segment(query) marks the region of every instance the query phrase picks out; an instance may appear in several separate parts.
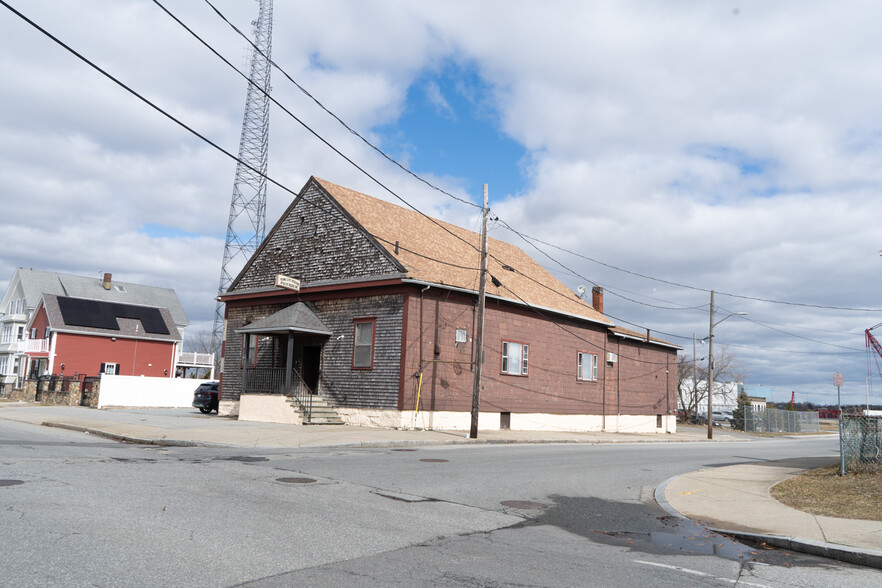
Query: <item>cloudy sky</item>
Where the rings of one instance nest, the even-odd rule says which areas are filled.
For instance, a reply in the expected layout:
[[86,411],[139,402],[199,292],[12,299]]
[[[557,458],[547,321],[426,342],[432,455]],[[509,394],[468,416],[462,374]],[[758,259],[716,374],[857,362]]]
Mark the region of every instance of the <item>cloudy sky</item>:
[[[833,372],[844,373],[843,400],[863,402],[870,369],[862,330],[882,322],[882,66],[882,4],[872,1],[540,1],[275,0],[272,57],[284,70],[352,127],[430,183],[478,204],[483,182],[489,185],[494,237],[517,243],[570,286],[600,284],[606,288],[605,311],[625,326],[652,331],[692,352],[692,336],[707,336],[710,290],[716,290],[717,318],[743,311],[715,328],[715,344],[727,344],[740,360],[752,391],[782,402],[791,396],[814,402],[834,401]],[[19,266],[88,275],[112,272],[115,279],[175,288],[196,330],[210,330],[236,164],[103,77],[10,11],[0,5],[0,236],[0,290]],[[243,79],[193,38],[150,0],[3,0],[72,48],[228,151],[237,152],[246,90]],[[477,212],[406,175],[353,136],[274,70],[272,96],[328,141],[418,208],[467,228],[477,228]],[[275,106],[270,121],[269,175],[296,193],[312,174],[390,200],[390,196]],[[248,70],[247,44],[201,0],[167,0],[166,7],[240,69]],[[233,23],[249,33],[259,5],[250,0],[211,0]],[[267,225],[272,226],[292,197],[282,189],[268,188]],[[541,254],[505,227],[543,241]],[[870,402],[882,403],[882,381],[876,373]]]

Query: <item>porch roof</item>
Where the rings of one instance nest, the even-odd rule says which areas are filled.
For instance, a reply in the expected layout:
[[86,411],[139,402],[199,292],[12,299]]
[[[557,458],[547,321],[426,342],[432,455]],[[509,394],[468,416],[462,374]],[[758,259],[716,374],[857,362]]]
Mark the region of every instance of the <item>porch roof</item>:
[[267,317],[251,323],[235,331],[239,333],[263,334],[268,333],[298,332],[331,336],[332,332],[304,302],[298,302]]

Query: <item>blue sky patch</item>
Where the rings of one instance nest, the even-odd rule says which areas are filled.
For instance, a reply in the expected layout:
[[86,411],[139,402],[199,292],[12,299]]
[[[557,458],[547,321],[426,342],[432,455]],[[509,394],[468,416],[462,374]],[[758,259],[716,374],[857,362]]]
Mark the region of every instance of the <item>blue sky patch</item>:
[[155,223],[146,223],[140,227],[140,232],[144,233],[152,238],[190,238],[195,237],[195,235],[177,228]]
[[771,171],[776,165],[773,159],[749,156],[744,150],[716,145],[697,145],[686,149],[687,154],[725,163],[737,167],[743,176],[759,176]]
[[507,195],[520,193],[523,189],[524,177],[519,166],[527,152],[523,146],[505,135],[501,130],[492,89],[473,66],[447,62],[440,70],[426,71],[409,87],[404,113],[396,122],[378,129],[389,152],[407,159],[409,168],[418,173],[445,171],[445,175],[461,179],[472,200],[480,203],[483,182],[489,185],[491,202],[500,200]]

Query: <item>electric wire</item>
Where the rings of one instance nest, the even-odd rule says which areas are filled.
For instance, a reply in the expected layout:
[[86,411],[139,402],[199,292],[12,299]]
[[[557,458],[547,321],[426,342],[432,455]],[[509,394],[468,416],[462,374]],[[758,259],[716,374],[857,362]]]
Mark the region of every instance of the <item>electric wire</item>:
[[[110,80],[179,126],[233,160],[239,161],[254,172],[264,176],[269,182],[286,192],[297,197],[297,193],[244,162],[240,161],[237,157],[163,109],[100,67],[13,7],[4,0],[0,0],[0,4],[57,44]],[[634,272],[596,260],[569,250],[526,235],[516,230],[503,220],[496,218],[499,222],[554,262],[575,275],[593,284],[594,282],[575,272],[540,249],[531,240],[615,270],[667,284],[699,291],[709,292],[710,290],[695,287]],[[456,238],[464,242],[477,251],[476,247],[413,206],[337,149],[292,113],[274,100],[273,101],[306,129],[353,166],[411,209],[425,217]],[[770,303],[825,309],[871,312],[882,312],[877,309],[866,309],[788,302],[721,292],[716,292],[721,295]],[[225,59],[158,2],[153,0],[159,7],[238,73],[250,81],[248,77]],[[522,275],[560,295],[565,295],[518,271]],[[685,337],[656,330],[655,332],[679,338],[688,339]],[[635,326],[640,325],[607,315],[616,320]],[[630,301],[648,306],[656,306],[632,300],[622,296]],[[781,331],[783,334],[798,337],[798,335]],[[436,261],[450,265],[457,265],[435,259]],[[491,256],[495,260],[504,265],[497,257]],[[806,338],[810,342],[825,343]]]
[[[345,122],[339,116],[329,109],[303,86],[299,83],[272,59],[268,59],[269,63],[305,95],[309,98],[320,108],[333,118],[349,132],[358,138],[373,150],[403,171],[432,189],[460,202],[476,208],[481,208],[481,206],[473,202],[457,196],[437,186],[425,179],[402,164],[375,145]],[[258,46],[223,14],[217,7],[208,0],[203,0],[216,14],[220,18],[240,36],[248,42],[254,50],[259,52],[266,58]]]

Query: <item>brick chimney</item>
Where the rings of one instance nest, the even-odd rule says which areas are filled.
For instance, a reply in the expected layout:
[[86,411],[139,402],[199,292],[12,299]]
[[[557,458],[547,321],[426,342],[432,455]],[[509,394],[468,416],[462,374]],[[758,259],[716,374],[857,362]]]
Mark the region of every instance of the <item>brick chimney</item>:
[[595,310],[603,314],[603,288],[600,286],[594,286],[592,289],[592,305]]
[[110,273],[104,273],[103,280],[103,287],[106,291],[111,289],[111,282],[112,274]]

